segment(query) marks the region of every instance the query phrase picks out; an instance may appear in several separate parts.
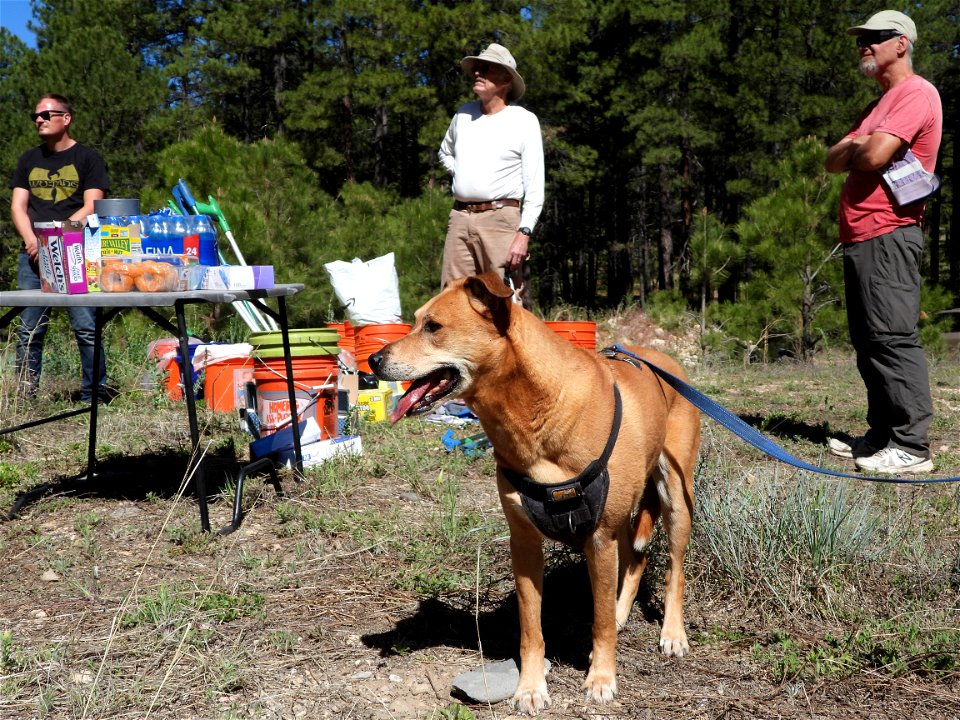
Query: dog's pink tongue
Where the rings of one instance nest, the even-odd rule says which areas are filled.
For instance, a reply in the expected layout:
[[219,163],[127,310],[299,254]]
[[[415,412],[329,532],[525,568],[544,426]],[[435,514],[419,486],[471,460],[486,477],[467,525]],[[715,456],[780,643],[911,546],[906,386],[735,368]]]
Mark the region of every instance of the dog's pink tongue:
[[390,422],[395,423],[404,417],[412,406],[421,399],[427,393],[431,386],[429,383],[425,383],[417,382],[402,396],[398,399],[396,407],[390,417]]

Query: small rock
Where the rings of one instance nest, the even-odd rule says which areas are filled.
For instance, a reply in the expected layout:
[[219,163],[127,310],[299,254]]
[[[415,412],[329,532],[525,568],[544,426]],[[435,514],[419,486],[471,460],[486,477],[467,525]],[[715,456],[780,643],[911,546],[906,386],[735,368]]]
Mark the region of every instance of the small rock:
[[373,677],[373,673],[370,671],[360,671],[350,676],[350,679],[355,680],[364,680],[369,679]]
[[31,612],[31,617],[38,619],[46,618],[48,615],[44,610],[40,609],[36,609]]
[[71,681],[76,684],[89,685],[94,681],[95,677],[93,672],[85,669],[81,671],[75,671],[71,673]]
[[45,582],[58,582],[61,578],[54,570],[48,570],[41,575],[41,580]]
[[[513,659],[494,663],[487,664],[479,669],[462,673],[453,679],[453,692],[475,702],[483,702],[496,703],[513,696],[516,691],[519,680],[519,671]],[[550,661],[545,659],[545,675],[550,672]]]
[[399,495],[399,499],[409,502],[419,502],[420,498],[416,493],[408,492],[404,492]]
[[403,680],[401,676],[395,674],[391,674],[388,676],[388,680],[393,683],[399,684],[403,682]]

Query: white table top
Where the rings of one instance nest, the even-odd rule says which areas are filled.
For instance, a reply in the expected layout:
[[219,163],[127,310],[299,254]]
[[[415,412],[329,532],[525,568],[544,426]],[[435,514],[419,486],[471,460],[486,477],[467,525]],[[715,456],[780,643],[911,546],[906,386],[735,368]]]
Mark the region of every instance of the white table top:
[[217,303],[232,303],[236,301],[293,295],[303,289],[304,284],[281,284],[269,289],[253,290],[194,290],[178,292],[162,292],[150,293],[146,292],[63,294],[42,292],[41,290],[16,290],[0,291],[0,306],[17,307],[162,307],[174,306],[178,301]]

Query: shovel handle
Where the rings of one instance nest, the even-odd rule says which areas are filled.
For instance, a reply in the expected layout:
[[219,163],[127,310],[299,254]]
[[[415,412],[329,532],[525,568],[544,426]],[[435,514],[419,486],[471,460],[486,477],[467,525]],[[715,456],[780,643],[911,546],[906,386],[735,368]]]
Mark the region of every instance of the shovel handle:
[[196,202],[189,189],[186,182],[183,178],[180,178],[174,191],[175,197],[179,191],[179,193],[186,207],[192,210],[196,208]]

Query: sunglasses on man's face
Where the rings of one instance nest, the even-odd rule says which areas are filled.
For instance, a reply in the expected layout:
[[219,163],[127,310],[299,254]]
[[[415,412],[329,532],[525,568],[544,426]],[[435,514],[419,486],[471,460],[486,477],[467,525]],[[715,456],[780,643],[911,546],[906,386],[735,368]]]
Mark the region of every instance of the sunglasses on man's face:
[[46,110],[44,111],[31,113],[31,118],[35,123],[38,118],[48,122],[52,116],[63,116],[69,113],[65,111],[51,110]]
[[488,77],[491,73],[491,72],[496,73],[501,71],[501,67],[498,65],[485,62],[478,62],[473,65],[472,71],[479,74],[484,77]]
[[899,37],[901,33],[894,31],[885,30],[861,34],[857,36],[856,41],[858,47],[863,48],[883,43],[892,38]]

